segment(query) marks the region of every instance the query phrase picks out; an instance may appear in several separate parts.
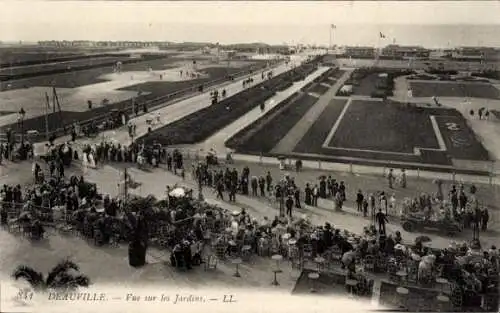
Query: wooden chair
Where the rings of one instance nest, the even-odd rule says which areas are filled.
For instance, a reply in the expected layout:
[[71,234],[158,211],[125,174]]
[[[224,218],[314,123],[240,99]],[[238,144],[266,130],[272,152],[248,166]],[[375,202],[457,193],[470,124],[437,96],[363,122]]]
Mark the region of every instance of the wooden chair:
[[407,273],[408,271],[407,281],[413,283],[417,283],[418,281],[418,263],[414,262],[413,262],[409,264]]
[[453,306],[453,307],[457,309],[457,311],[462,309],[463,303],[463,293],[461,287],[455,284],[452,284],[451,289],[451,298],[450,296],[451,303]]
[[302,259],[303,265],[304,266],[306,262],[311,261],[312,261],[313,257],[313,249],[311,244],[304,244],[301,255],[302,255]]
[[251,246],[247,245],[244,245],[241,249],[241,256],[242,260],[246,262],[250,261],[252,253],[251,250]]
[[287,255],[289,260],[292,260],[300,258],[300,254],[299,249],[296,245],[289,245]]
[[211,254],[213,255],[208,255],[205,261],[204,265],[204,269],[205,271],[212,270],[216,270],[218,262],[218,258],[215,255]]
[[226,254],[227,250],[227,245],[223,243],[220,243],[216,245],[215,249],[217,258],[222,260],[225,259]]
[[9,218],[7,222],[8,231],[11,233],[18,233],[16,234],[22,233],[22,228],[20,223],[18,219],[16,218]]
[[387,271],[388,267],[388,263],[386,259],[382,256],[378,255],[380,256],[376,256],[375,259],[376,270],[379,272],[383,272]]
[[271,255],[280,254],[280,244],[278,239],[273,236],[271,242],[270,251]]
[[342,257],[342,253],[341,249],[337,246],[333,246],[329,255],[329,262],[331,262],[333,266],[334,265],[338,265],[341,263]]
[[392,281],[398,282],[399,281],[399,277],[395,274],[398,272],[398,267],[394,262],[393,264],[392,262],[387,265],[387,271],[389,275],[389,279]]
[[368,272],[374,272],[375,270],[375,259],[373,255],[367,255],[364,260],[364,270]]
[[260,256],[270,256],[271,254],[271,250],[268,241],[259,241],[257,248],[257,254]]

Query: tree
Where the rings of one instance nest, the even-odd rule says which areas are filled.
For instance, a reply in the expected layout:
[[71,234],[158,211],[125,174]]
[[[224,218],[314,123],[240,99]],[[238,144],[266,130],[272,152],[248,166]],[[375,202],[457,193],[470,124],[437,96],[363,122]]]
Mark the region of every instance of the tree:
[[[35,290],[44,291],[48,289],[67,289],[71,290],[80,287],[88,287],[90,284],[90,280],[87,276],[79,274],[79,266],[75,263],[69,260],[65,260],[58,263],[48,274],[46,278],[43,274],[28,266],[22,265],[18,266],[11,276],[16,280],[22,278],[26,280]],[[77,274],[70,273],[71,270],[77,272]]]

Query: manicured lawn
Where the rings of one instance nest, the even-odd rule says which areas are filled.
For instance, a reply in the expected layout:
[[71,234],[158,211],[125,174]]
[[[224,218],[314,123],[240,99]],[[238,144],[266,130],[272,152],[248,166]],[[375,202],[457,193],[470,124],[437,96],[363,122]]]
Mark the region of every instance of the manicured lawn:
[[[350,161],[355,164],[369,164],[369,159],[373,160],[386,161],[388,165],[392,162],[403,162],[439,164],[446,165],[452,165],[445,152],[422,150],[422,156],[399,154],[390,154],[374,151],[335,150],[321,147],[326,139],[335,122],[340,115],[346,104],[347,100],[334,99],[325,109],[299,142],[296,147],[292,148],[293,152],[307,154],[314,154],[318,155],[317,160],[324,156],[323,160],[333,160],[339,162],[347,162],[343,159],[337,157],[350,157],[368,159],[365,161]],[[343,134],[343,143],[350,144],[349,141],[364,140],[368,146],[366,149],[361,143],[357,144],[357,149],[369,150],[370,144],[373,148],[371,137],[379,137],[380,146],[385,144],[382,136],[378,135],[378,129],[382,126],[375,123],[365,124],[362,119],[355,121],[351,119],[352,123],[360,123],[358,127],[354,128],[350,123],[346,121],[346,128],[339,134]],[[445,115],[460,114],[456,111],[443,109],[437,110],[426,110],[428,114],[436,114],[440,112]],[[365,129],[369,129],[369,137],[363,139],[362,136],[367,136]],[[400,147],[404,147],[406,143],[396,143]],[[412,130],[409,134],[413,134],[416,130]],[[411,117],[413,113],[408,112]],[[423,114],[417,111],[416,114]],[[337,132],[341,131],[340,126]],[[365,116],[370,116],[368,112]],[[361,129],[359,133],[357,129]],[[406,135],[402,135],[401,139]]]
[[496,99],[500,99],[500,91],[490,84],[486,83],[482,83],[466,82],[462,83],[456,82],[437,82],[415,81],[410,81],[410,84],[412,91],[414,97],[430,97],[434,96],[441,97],[468,97],[473,98]]
[[302,94],[298,99],[283,107],[273,119],[266,121],[265,125],[255,132],[243,142],[238,143],[234,143],[234,147],[238,152],[261,153],[259,152],[265,153],[270,152],[280,141],[299,121],[313,105],[317,102],[318,98],[306,94]]
[[317,84],[312,88],[308,91],[321,95],[325,93],[329,90],[329,87],[323,86],[325,85]]
[[328,144],[332,147],[369,150],[403,153],[413,153],[415,147],[439,149],[439,147],[436,137],[434,133],[429,115],[424,111],[409,110],[391,102],[353,100],[342,119],[332,139]]
[[256,107],[279,91],[283,90],[291,86],[292,82],[302,80],[316,68],[308,63],[292,71],[281,74],[248,89],[227,99],[198,111],[159,129],[141,138],[147,143],[157,142],[165,145],[186,144],[196,143],[205,140],[218,131]]

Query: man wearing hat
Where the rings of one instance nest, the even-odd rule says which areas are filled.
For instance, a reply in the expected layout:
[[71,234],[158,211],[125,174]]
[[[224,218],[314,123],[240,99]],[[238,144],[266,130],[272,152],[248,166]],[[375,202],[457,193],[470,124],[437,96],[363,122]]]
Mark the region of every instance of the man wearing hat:
[[289,215],[287,216],[292,217],[292,210],[294,203],[293,199],[291,195],[289,195],[285,203],[286,209],[286,215]]

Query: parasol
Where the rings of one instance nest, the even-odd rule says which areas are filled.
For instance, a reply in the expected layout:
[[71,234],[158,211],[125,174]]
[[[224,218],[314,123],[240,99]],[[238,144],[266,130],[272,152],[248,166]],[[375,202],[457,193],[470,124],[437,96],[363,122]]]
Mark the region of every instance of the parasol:
[[177,198],[185,197],[186,193],[184,189],[182,188],[174,188],[169,194],[169,196]]
[[349,264],[353,262],[355,258],[355,252],[351,250],[351,251],[346,252],[342,257],[342,263],[345,265]]

